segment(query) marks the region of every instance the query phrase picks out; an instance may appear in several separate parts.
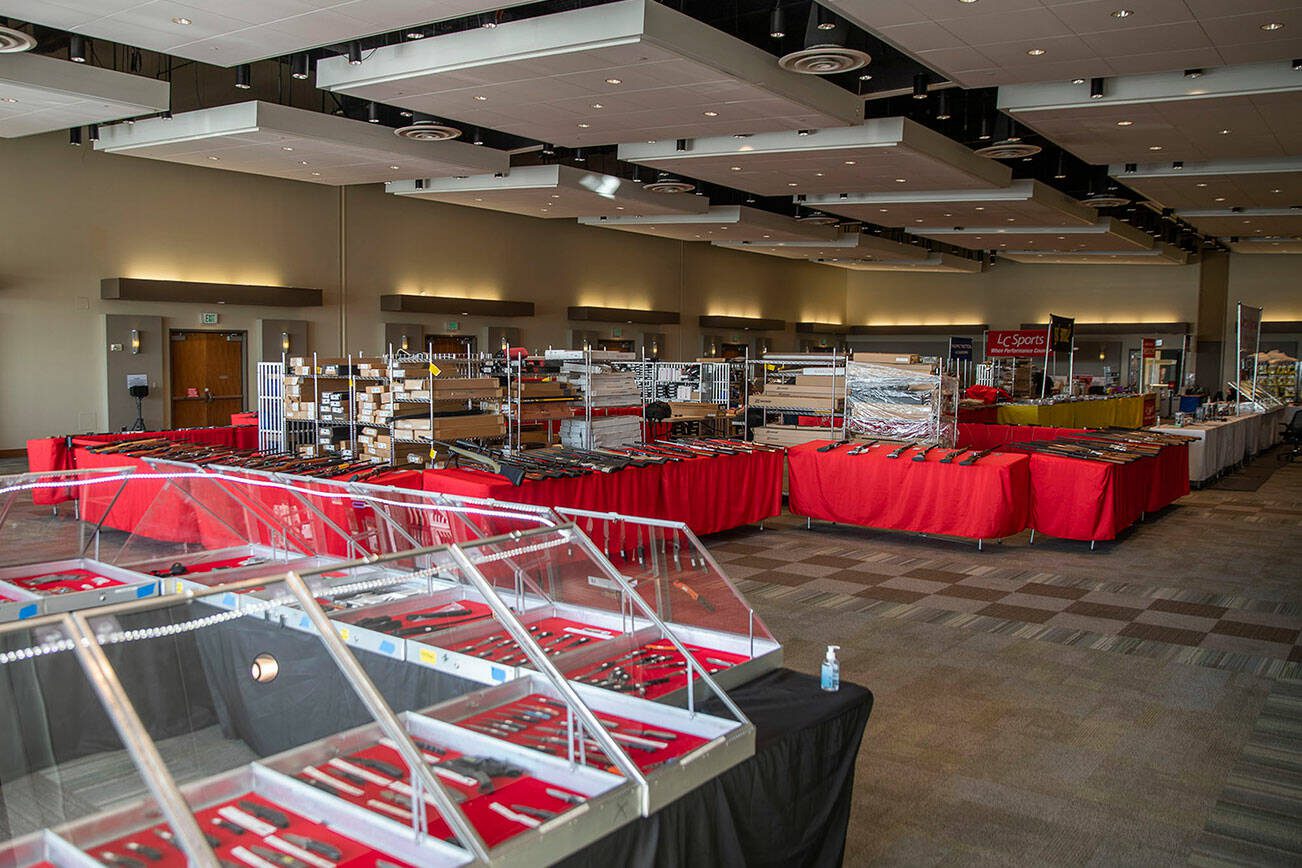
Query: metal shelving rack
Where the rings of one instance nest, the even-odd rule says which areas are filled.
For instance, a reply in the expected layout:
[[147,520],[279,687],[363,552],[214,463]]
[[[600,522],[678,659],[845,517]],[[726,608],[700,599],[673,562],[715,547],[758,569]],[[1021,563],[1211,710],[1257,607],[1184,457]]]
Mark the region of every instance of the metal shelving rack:
[[[486,354],[475,354],[468,349],[464,355],[456,354],[413,353],[403,352],[387,357],[386,368],[389,374],[391,419],[390,426],[392,451],[391,462],[397,466],[398,444],[419,444],[428,446],[428,461],[432,464],[436,457],[436,451],[431,440],[415,437],[399,437],[395,418],[400,404],[428,406],[428,417],[431,433],[434,429],[434,390],[435,368],[449,365],[464,366],[466,376],[493,370],[493,356]],[[426,399],[399,399],[392,390],[393,372],[396,367],[405,367],[412,364],[424,367],[430,397]],[[467,410],[473,409],[476,399],[468,397],[465,401]],[[508,419],[508,441],[510,432]]]
[[[797,404],[754,407],[762,412],[762,424],[768,424],[770,414],[794,414],[829,418],[828,431],[838,433],[838,439],[844,439],[846,430],[845,408],[846,392],[845,368],[849,355],[836,350],[826,354],[766,354],[758,359],[745,359],[749,374],[744,379],[743,402],[747,409],[744,425],[745,439],[750,440],[751,429],[749,415],[750,403],[750,383],[754,378],[762,389],[771,383],[784,382],[800,374],[807,368],[830,368],[828,393],[832,406],[831,410]],[[749,373],[751,366],[758,366],[758,374],[752,377]],[[841,418],[840,426],[835,425],[838,414]],[[837,410],[838,399],[842,407],[841,412]]]

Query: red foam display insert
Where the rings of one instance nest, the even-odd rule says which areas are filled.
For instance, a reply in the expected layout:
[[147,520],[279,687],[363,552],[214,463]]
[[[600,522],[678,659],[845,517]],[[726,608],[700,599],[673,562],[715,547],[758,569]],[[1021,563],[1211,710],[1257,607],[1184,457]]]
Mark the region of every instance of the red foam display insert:
[[[525,775],[516,777],[500,776],[491,779],[492,791],[482,794],[477,786],[469,786],[436,774],[440,783],[447,789],[465,797],[461,806],[468,819],[490,847],[528,830],[528,826],[515,822],[492,809],[493,801],[502,802],[508,809],[511,804],[522,804],[559,814],[573,806],[546,794],[548,788],[568,792],[581,797],[576,791]],[[331,789],[334,795],[401,823],[407,823],[410,819],[393,812],[376,808],[367,802],[376,801],[401,807],[380,797],[387,786],[368,781],[361,782],[344,779],[339,770],[326,761],[313,766],[318,770],[363,792],[357,795]],[[396,750],[382,744],[376,744],[340,757],[347,762],[359,758],[377,760],[403,769],[402,781],[410,784],[409,768]],[[453,836],[449,827],[434,807],[425,803],[426,821],[431,835],[453,841]],[[458,758],[463,754],[446,748],[439,757],[441,763]],[[299,780],[310,781],[310,776],[298,773]],[[374,774],[384,775],[373,769],[365,769]]]
[[[340,620],[355,624],[379,616],[387,616],[398,624],[383,629],[370,625],[360,625],[367,628],[392,635],[403,629],[419,627],[432,627],[428,633],[408,635],[401,637],[418,641],[434,641],[442,631],[492,617],[492,611],[486,604],[471,600],[455,600],[416,608],[403,612],[392,611],[391,606],[367,607],[347,611],[336,616]],[[464,616],[432,620],[422,620],[419,616],[437,611],[460,609],[471,610]]]
[[[289,822],[289,828],[277,829],[277,834],[297,834],[336,847],[343,857],[334,863],[341,868],[373,868],[382,861],[407,868],[414,868],[409,864],[331,830],[328,825],[314,822],[254,793],[247,793],[194,812],[202,831],[221,841],[214,848],[215,855],[234,864],[247,864],[231,851],[241,846],[248,849],[255,845],[265,846],[272,850],[278,850],[249,829],[239,835],[212,824],[213,819],[219,817],[219,809],[228,806],[239,808],[238,801],[252,801],[279,811]],[[183,868],[188,864],[184,853],[175,845],[158,836],[157,830],[168,830],[167,824],[159,824],[84,850],[98,859],[105,850],[160,868]],[[155,860],[128,847],[128,843],[139,844],[158,852],[163,858]]]
[[[639,657],[626,657],[622,654],[566,672],[567,678],[585,683],[595,684],[606,678],[618,667],[632,676],[622,683],[627,689],[618,689],[609,685],[597,685],[651,700],[685,687],[687,683],[686,670],[682,656],[669,641],[659,640],[640,646],[638,651],[651,653],[660,658],[653,663]],[[750,660],[749,656],[726,652],[702,646],[683,643],[698,665],[711,675]],[[607,660],[616,660],[624,658],[616,667],[601,668]]]
[[[98,573],[82,568],[70,568],[6,579],[9,583],[35,593],[50,595],[100,589],[124,585],[124,581],[104,576]],[[53,580],[54,576],[67,577]]]
[[[469,724],[484,724],[525,710],[544,711],[555,715],[550,721],[536,721],[514,720],[514,726],[523,727],[521,731],[509,734],[495,730],[491,734],[495,737],[532,749],[562,757],[569,757],[565,743],[549,743],[537,741],[539,737],[565,738],[566,712],[558,702],[538,694],[532,694],[523,698],[458,721],[458,725],[474,729]],[[662,745],[646,751],[629,745],[625,751],[637,766],[645,770],[653,769],[706,743],[707,739],[668,728],[604,712],[594,712],[600,721],[609,725],[612,733],[649,739]],[[586,765],[617,774],[617,768],[598,755],[594,756],[589,749],[584,758]],[[645,734],[647,730],[672,734],[672,739]]]
[[[529,625],[530,632],[547,653],[552,656],[609,639],[622,634],[618,631],[562,617],[547,617]],[[459,652],[510,665],[521,665],[527,663],[527,659],[505,630],[499,630],[453,649]],[[579,642],[585,635],[568,631],[578,630],[608,634],[606,638],[599,638],[595,635],[589,636],[587,642]],[[558,640],[561,635],[575,636],[573,640]],[[507,640],[497,644],[498,639]]]

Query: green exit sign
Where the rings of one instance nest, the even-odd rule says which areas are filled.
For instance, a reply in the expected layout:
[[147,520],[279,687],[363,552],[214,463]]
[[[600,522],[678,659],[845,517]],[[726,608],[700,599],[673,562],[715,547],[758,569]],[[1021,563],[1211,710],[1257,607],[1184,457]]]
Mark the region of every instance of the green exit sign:
[[200,323],[203,325],[215,325],[219,323],[219,314],[215,312],[202,312],[200,316]]
[[455,321],[447,321],[446,324],[446,329],[449,331],[455,331],[459,330],[459,322]]

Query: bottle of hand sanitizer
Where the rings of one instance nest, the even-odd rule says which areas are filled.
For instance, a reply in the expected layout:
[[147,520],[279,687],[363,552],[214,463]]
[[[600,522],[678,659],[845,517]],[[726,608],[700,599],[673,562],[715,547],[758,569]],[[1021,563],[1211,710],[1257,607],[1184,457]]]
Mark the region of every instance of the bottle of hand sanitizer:
[[836,654],[840,647],[836,645],[829,645],[821,669],[821,688],[826,691],[839,691],[839,663]]

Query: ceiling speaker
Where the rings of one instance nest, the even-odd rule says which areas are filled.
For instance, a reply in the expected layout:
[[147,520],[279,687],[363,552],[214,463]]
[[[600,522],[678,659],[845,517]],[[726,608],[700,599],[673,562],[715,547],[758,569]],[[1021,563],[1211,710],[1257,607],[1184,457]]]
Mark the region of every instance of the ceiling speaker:
[[1095,208],[1102,208],[1119,207],[1130,204],[1130,200],[1114,193],[1104,193],[1100,194],[1092,194],[1081,200],[1080,204]]
[[35,47],[37,43],[34,37],[22,31],[7,27],[0,26],[0,53],[16,53],[28,51]]

